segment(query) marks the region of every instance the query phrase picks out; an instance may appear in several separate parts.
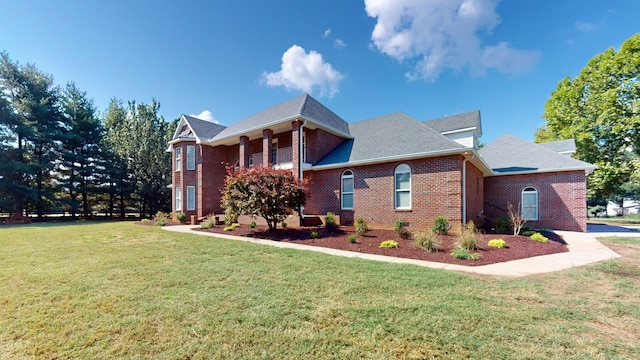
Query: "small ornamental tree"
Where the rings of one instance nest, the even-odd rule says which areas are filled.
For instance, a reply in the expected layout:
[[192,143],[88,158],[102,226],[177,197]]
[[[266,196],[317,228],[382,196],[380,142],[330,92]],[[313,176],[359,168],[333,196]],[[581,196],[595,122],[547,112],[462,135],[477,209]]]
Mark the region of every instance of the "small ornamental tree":
[[235,170],[228,165],[224,188],[222,192],[222,205],[227,215],[241,215],[258,216],[265,219],[270,229],[275,229],[278,223],[282,223],[288,216],[298,210],[306,201],[306,192],[305,183],[295,178],[289,170],[280,170],[264,167],[255,167],[248,169],[241,169]]
[[521,212],[519,210],[520,206],[516,207],[510,202],[508,202],[507,207],[507,214],[512,226],[514,236],[519,235],[527,220],[523,219]]

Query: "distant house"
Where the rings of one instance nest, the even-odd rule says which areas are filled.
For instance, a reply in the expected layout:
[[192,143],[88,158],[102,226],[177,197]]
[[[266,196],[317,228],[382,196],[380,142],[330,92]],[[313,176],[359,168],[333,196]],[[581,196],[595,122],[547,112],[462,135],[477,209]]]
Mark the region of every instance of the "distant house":
[[606,210],[606,214],[609,216],[624,216],[636,214],[640,213],[640,201],[631,199],[624,199],[623,202],[622,207],[617,203],[610,201],[607,203]]
[[478,150],[478,140],[482,135],[480,112],[476,111],[427,121],[420,121],[400,112],[360,121],[348,123],[309,95],[304,95],[276,105],[228,127],[183,115],[170,144],[173,155],[172,183],[174,211],[202,217],[210,213],[221,213],[220,193],[224,180],[226,163],[241,167],[268,165],[291,170],[295,176],[309,180],[310,196],[303,210],[304,216],[323,215],[330,211],[338,215],[342,224],[352,224],[355,218],[362,217],[372,226],[390,227],[395,219],[404,219],[412,229],[430,229],[435,217],[442,215],[458,226],[472,219],[477,223],[505,216],[508,202],[519,207],[531,226],[576,231],[586,231],[586,176],[596,167],[570,157],[575,148],[572,140],[541,144],[534,144],[508,134]]

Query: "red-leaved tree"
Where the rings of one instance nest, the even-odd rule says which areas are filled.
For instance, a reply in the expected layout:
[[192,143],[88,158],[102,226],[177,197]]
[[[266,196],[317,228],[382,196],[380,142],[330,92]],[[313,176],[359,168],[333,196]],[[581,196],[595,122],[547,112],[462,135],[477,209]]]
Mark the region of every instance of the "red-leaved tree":
[[307,196],[305,183],[295,178],[290,170],[280,170],[264,167],[255,167],[247,169],[239,169],[235,170],[228,165],[224,188],[222,192],[222,205],[226,214],[232,218],[236,218],[240,215],[258,216],[265,219],[270,229],[275,229],[278,223],[283,221],[305,204]]

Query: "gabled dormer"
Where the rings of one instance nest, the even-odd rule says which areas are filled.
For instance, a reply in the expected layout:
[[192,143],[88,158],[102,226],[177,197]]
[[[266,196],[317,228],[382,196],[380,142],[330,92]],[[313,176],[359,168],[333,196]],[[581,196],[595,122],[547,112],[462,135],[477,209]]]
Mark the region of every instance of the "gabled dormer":
[[482,127],[481,125],[480,110],[453,115],[431,120],[425,121],[423,123],[448,138],[466,147],[477,149],[478,145],[478,140],[482,135]]

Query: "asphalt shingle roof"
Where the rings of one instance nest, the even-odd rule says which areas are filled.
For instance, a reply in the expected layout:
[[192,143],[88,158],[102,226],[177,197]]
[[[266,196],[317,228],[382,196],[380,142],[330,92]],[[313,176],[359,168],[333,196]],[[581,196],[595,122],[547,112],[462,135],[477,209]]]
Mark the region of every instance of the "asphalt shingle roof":
[[336,132],[344,136],[349,136],[349,128],[347,122],[342,119],[330,110],[309,95],[306,94],[273,106],[228,127],[214,137],[207,139],[214,141],[230,137],[241,135],[249,131],[253,130],[266,128],[271,125],[301,117],[313,122],[317,125],[331,131]]
[[481,123],[479,110],[474,111],[448,116],[436,119],[424,121],[423,123],[440,133],[442,133],[475,127],[479,137],[482,133]]
[[329,165],[333,164],[366,162],[394,158],[398,158],[432,154],[449,151],[463,151],[467,148],[451,140],[404,113],[400,112],[348,124],[350,133],[354,138],[346,141],[318,162],[315,166]]
[[203,120],[187,115],[183,115],[183,117],[195,135],[198,139],[203,140],[209,139],[214,137],[225,129],[225,127],[221,125],[208,121]]
[[527,172],[544,172],[574,170],[578,170],[582,169],[588,171],[595,169],[594,165],[563,155],[558,154],[557,152],[539,144],[534,144],[510,134],[506,134],[479,150],[479,153],[494,173],[502,174],[506,173]]
[[575,152],[576,148],[574,139],[564,139],[566,140],[561,140],[542,143],[538,143],[537,145],[542,146],[550,150],[560,153]]

